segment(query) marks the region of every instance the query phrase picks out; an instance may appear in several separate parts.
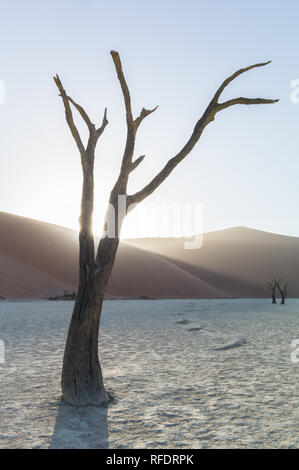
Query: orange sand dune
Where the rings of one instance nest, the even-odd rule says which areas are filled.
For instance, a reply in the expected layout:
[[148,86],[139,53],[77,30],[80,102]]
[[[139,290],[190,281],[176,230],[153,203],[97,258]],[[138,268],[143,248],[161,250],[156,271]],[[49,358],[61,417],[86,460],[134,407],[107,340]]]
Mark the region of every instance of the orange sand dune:
[[[121,243],[107,292],[107,297],[138,297],[143,296],[161,298],[204,298],[243,297],[262,297],[270,295],[264,285],[275,276],[290,280],[290,296],[298,297],[299,290],[299,238],[287,237],[240,227],[206,234],[202,248],[195,250],[183,250],[183,239],[139,239],[126,241]],[[43,298],[76,289],[78,270],[78,236],[76,232],[62,227],[18,216],[0,212],[0,295],[17,298]]]

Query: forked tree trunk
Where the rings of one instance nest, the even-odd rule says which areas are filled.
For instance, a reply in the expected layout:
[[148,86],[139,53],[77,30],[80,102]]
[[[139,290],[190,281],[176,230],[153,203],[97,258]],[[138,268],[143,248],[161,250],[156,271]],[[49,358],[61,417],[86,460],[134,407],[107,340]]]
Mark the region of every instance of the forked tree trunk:
[[[92,224],[94,193],[93,171],[96,145],[107,124],[106,109],[101,127],[97,129],[83,108],[67,95],[58,76],[54,78],[64,105],[67,122],[80,154],[83,173],[83,185],[80,220],[80,260],[78,292],[68,333],[63,361],[62,384],[63,397],[70,405],[99,405],[109,400],[105,389],[98,354],[98,338],[102,306],[106,287],[110,277],[119,243],[120,226],[128,208],[139,203],[156,190],[182,160],[187,157],[200,138],[205,127],[213,121],[218,112],[235,105],[269,104],[278,101],[260,98],[237,98],[219,103],[219,98],[226,87],[238,76],[254,68],[266,65],[270,62],[256,64],[237,71],[222,83],[201,117],[197,121],[190,137],[186,143],[176,155],[172,157],[150,182],[134,195],[127,195],[127,185],[129,176],[144,159],[144,154],[133,161],[136,133],[142,121],[158,108],[142,109],[138,117],[134,119],[132,110],[130,93],[123,72],[119,55],[115,50],[111,53],[124,98],[126,112],[127,138],[119,176],[111,192],[109,201],[115,212],[115,236],[109,239],[107,235],[100,240],[97,253],[95,254]],[[87,146],[84,146],[73,119],[71,105],[78,111],[88,127],[89,135]],[[125,213],[120,217],[118,210],[118,199],[120,195],[126,197]]]

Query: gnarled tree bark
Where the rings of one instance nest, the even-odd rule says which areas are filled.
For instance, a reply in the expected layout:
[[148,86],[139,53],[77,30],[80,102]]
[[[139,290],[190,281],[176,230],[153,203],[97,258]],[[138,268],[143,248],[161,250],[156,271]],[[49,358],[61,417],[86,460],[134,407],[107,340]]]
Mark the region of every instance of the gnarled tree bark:
[[[79,279],[78,290],[66,343],[63,363],[62,380],[62,393],[65,400],[72,405],[99,405],[109,400],[105,389],[98,354],[98,338],[102,306],[106,287],[110,277],[118,248],[121,225],[126,213],[152,193],[171,173],[174,169],[192,150],[200,138],[205,127],[214,120],[216,113],[236,104],[267,104],[274,103],[279,100],[242,97],[219,103],[220,95],[230,82],[242,74],[254,68],[264,66],[270,62],[256,64],[239,70],[222,83],[201,117],[197,122],[190,137],[185,145],[143,189],[132,195],[127,195],[127,186],[130,173],[144,160],[144,154],[133,161],[136,134],[142,121],[158,108],[148,110],[143,108],[137,118],[133,117],[130,93],[123,71],[119,55],[116,51],[110,51],[122,91],[126,110],[127,136],[119,176],[110,194],[109,204],[114,208],[116,233],[114,237],[108,237],[105,225],[103,234],[96,251],[92,229],[94,197],[94,162],[96,145],[107,124],[107,111],[105,111],[101,126],[97,129],[83,108],[67,95],[58,76],[54,78],[64,105],[67,123],[80,153],[83,176],[83,184],[81,206],[79,242]],[[73,119],[71,105],[77,110],[88,127],[89,135],[87,146],[85,148]],[[119,206],[119,196],[126,196],[125,214],[120,215]]]

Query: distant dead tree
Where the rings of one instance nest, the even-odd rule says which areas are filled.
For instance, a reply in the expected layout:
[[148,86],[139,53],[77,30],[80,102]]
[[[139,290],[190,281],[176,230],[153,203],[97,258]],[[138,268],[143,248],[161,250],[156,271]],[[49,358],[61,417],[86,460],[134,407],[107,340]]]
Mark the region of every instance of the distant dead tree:
[[272,294],[272,304],[276,304],[276,297],[277,281],[278,280],[274,279],[270,282],[268,282],[267,287],[271,292]]
[[[170,159],[148,184],[134,194],[127,195],[127,186],[130,175],[144,159],[144,154],[133,161],[136,134],[143,120],[154,112],[158,108],[148,109],[142,108],[140,114],[134,119],[129,89],[124,75],[120,58],[118,52],[111,50],[111,54],[123,95],[126,114],[127,136],[119,175],[110,193],[109,206],[114,208],[115,236],[108,236],[107,232],[108,214],[105,222],[103,236],[96,248],[92,228],[94,201],[94,166],[96,145],[108,123],[106,109],[100,126],[96,127],[83,108],[67,94],[58,75],[54,77],[64,106],[66,120],[80,153],[83,174],[79,242],[79,279],[77,295],[67,337],[64,355],[62,377],[62,393],[65,400],[72,405],[98,405],[109,400],[105,390],[98,355],[98,338],[102,305],[107,284],[110,277],[119,243],[120,228],[127,212],[155,191],[181,162],[187,157],[197,143],[207,125],[215,119],[216,114],[225,109],[238,104],[247,105],[276,103],[277,100],[258,98],[247,98],[241,97],[219,102],[219,98],[226,87],[235,79],[251,69],[264,66],[270,62],[258,63],[239,70],[225,80],[218,89],[202,115],[197,121],[189,139],[177,154]],[[83,142],[73,119],[72,107],[80,114],[88,129],[89,135],[86,147]],[[120,207],[119,196],[125,196],[125,211]]]
[[278,289],[281,296],[281,304],[285,304],[285,300],[288,294],[287,288],[289,284],[289,281],[285,283],[282,286],[282,280],[277,280],[276,283],[277,289]]

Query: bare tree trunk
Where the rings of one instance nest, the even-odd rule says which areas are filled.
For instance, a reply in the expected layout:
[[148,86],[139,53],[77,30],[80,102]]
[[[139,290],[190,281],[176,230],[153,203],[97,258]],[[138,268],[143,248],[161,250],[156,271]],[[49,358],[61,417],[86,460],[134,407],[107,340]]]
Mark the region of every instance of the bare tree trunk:
[[77,297],[68,333],[64,355],[62,377],[62,393],[64,398],[69,404],[76,405],[100,404],[108,400],[108,397],[104,387],[101,369],[98,357],[98,335],[103,298],[103,294],[95,290],[93,283],[90,284],[82,295]]
[[78,290],[67,338],[63,362],[62,379],[62,392],[66,401],[72,405],[93,404],[99,404],[108,400],[103,381],[101,369],[98,357],[98,336],[104,292],[104,286],[97,285],[95,276],[94,249],[94,238],[92,232],[92,221],[94,197],[93,165],[83,165],[83,183],[80,222],[79,247],[79,279]]
[[276,301],[275,292],[272,292],[272,304],[276,304]]
[[[62,392],[65,399],[70,405],[100,405],[109,399],[104,387],[103,378],[98,356],[98,336],[104,295],[113,267],[119,243],[120,229],[128,208],[140,202],[152,193],[171,173],[174,169],[191,151],[199,140],[204,129],[213,120],[218,112],[235,105],[269,104],[278,101],[261,98],[238,98],[219,103],[220,96],[229,83],[242,74],[254,68],[266,65],[270,62],[256,64],[239,70],[225,80],[219,88],[201,117],[196,123],[193,132],[185,145],[143,189],[132,195],[127,195],[127,185],[130,173],[144,160],[144,154],[133,161],[136,133],[143,120],[158,108],[142,109],[138,117],[134,119],[132,110],[130,93],[123,72],[119,54],[115,51],[111,51],[118,79],[120,83],[125,104],[127,128],[127,137],[119,175],[110,195],[110,204],[114,209],[114,227],[117,233],[110,239],[104,226],[104,234],[95,253],[92,224],[94,197],[94,168],[95,150],[98,140],[108,123],[105,111],[101,127],[97,129],[83,108],[67,95],[58,76],[54,78],[64,104],[66,120],[79,151],[83,173],[83,185],[81,205],[79,245],[79,282],[77,295],[67,337],[63,363],[62,380]],[[87,146],[84,146],[73,119],[71,105],[78,111],[88,127],[89,135]],[[119,214],[119,196],[126,196],[125,213]]]
[[98,356],[99,331],[102,308],[105,291],[111,274],[119,243],[119,238],[110,238],[106,237],[101,240],[99,248],[100,252],[99,261],[99,266],[94,269],[91,277],[87,282],[80,278],[78,292],[68,333],[64,355],[62,377],[62,392],[63,396],[68,403],[74,405],[99,405],[108,401],[109,398],[105,390],[101,369]]
[[[114,238],[103,237],[100,242],[96,259],[94,253],[93,237],[80,230],[80,263],[79,288],[68,333],[64,355],[62,375],[62,394],[66,401],[74,406],[83,405],[100,405],[110,400],[105,389],[98,354],[99,331],[102,308],[106,287],[112,271],[119,243],[119,233],[122,221],[119,221],[117,193],[122,192],[120,186],[116,190],[112,191],[110,198],[110,204],[115,210],[114,224],[116,232]],[[81,214],[89,213],[89,208],[94,207],[90,200],[93,193],[92,179],[89,174],[83,186]],[[88,205],[88,211],[84,210]]]

